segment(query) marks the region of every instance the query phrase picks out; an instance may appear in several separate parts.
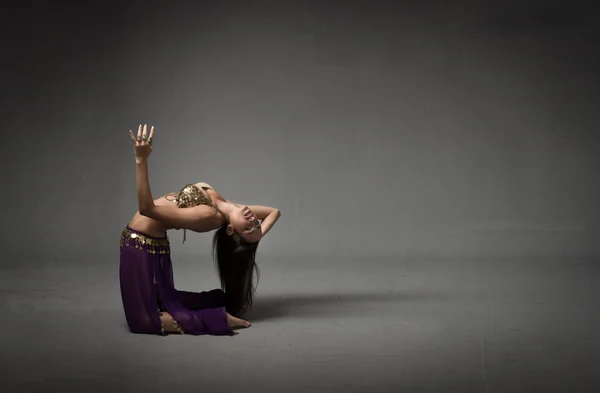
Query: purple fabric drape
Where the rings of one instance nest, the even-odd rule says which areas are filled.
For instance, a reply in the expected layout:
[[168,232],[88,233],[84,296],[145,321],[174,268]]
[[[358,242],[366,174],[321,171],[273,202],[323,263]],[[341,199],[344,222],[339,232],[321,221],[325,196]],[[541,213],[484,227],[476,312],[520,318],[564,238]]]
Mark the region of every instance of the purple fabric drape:
[[174,284],[172,262],[170,256],[170,244],[167,236],[156,238],[134,230],[128,226],[122,231],[120,245],[120,259],[119,276],[122,301],[126,319],[132,333],[167,334],[159,316],[159,311],[167,311],[173,318],[173,325],[181,334],[198,335],[233,335],[234,333],[227,323],[224,293],[220,288],[198,293],[176,290]]

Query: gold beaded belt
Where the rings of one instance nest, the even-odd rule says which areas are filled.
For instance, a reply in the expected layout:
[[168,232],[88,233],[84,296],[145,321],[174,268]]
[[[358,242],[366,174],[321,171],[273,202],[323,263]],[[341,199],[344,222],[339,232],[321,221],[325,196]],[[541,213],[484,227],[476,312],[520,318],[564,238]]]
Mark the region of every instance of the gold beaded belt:
[[168,237],[158,238],[150,237],[133,231],[125,227],[121,234],[120,243],[120,250],[121,252],[124,246],[135,246],[135,248],[142,251],[145,244],[146,247],[149,254],[170,254],[170,243]]

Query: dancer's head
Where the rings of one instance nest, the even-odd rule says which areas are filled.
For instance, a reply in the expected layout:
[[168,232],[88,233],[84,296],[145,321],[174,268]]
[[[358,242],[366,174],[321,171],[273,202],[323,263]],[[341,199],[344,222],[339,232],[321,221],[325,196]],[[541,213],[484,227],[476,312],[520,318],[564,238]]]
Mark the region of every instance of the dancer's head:
[[260,222],[252,211],[248,206],[234,206],[229,213],[229,222],[226,228],[227,234],[231,236],[237,235],[239,237],[246,243],[256,243],[262,238],[262,232],[260,226]]
[[258,284],[259,271],[255,261],[255,257],[258,241],[249,241],[257,237],[248,229],[239,217],[232,217],[234,213],[232,211],[230,222],[221,226],[214,235],[212,244],[214,261],[218,272],[222,289],[226,295],[226,309],[231,315],[239,316],[251,308],[255,291],[254,278],[255,271]]

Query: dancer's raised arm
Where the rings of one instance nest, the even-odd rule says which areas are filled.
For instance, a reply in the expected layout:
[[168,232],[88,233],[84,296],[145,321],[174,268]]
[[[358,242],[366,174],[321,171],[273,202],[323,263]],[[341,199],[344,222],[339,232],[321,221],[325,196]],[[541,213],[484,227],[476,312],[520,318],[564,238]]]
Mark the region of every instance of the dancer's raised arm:
[[138,209],[141,215],[158,221],[169,227],[183,229],[187,229],[199,232],[205,232],[218,228],[222,223],[222,217],[214,208],[202,205],[190,208],[180,209],[174,206],[159,206],[154,203],[154,199],[151,192],[148,174],[148,158],[152,151],[152,142],[154,135],[154,127],[151,128],[149,136],[147,133],[147,125],[138,127],[137,139],[130,130],[130,135],[134,146],[134,150],[136,165],[136,182],[138,201]]

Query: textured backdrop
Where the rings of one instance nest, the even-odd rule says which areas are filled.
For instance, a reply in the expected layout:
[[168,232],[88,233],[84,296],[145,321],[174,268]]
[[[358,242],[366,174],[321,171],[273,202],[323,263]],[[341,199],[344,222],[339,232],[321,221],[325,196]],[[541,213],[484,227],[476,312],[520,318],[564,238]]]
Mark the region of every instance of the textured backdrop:
[[[470,6],[440,2],[366,2],[361,6],[330,2],[239,2],[203,1],[201,5],[190,2],[75,5],[64,2],[32,2],[36,6],[14,5],[3,25],[3,151],[2,158],[3,249],[11,256],[6,262],[23,260],[61,261],[93,253],[117,259],[119,232],[136,210],[135,171],[128,130],[143,122],[156,126],[157,134],[149,169],[154,197],[176,190],[187,182],[207,181],[226,197],[237,202],[277,206],[283,217],[261,246],[260,253],[271,256],[401,257],[406,256],[599,256],[600,214],[598,107],[598,41],[591,12],[576,2],[539,2]],[[172,232],[176,256],[209,255],[210,236],[193,235],[181,246],[182,233]]]

